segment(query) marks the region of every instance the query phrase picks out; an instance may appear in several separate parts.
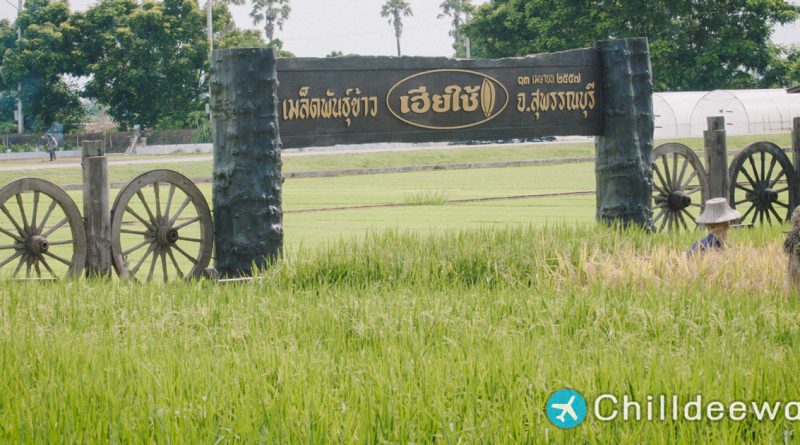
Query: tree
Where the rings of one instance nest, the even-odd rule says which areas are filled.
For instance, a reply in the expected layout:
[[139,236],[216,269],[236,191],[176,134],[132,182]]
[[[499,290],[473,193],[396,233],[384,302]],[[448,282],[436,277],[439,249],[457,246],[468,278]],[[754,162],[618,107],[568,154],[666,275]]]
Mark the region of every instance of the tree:
[[289,0],[253,0],[252,8],[250,15],[255,25],[265,22],[265,32],[268,42],[271,43],[274,39],[275,27],[281,30],[290,13],[291,9],[289,5]]
[[[66,1],[50,0],[29,0],[13,26],[7,21],[0,22],[0,71],[0,91],[18,97],[17,86],[20,82],[22,86],[21,96],[24,113],[24,127],[41,131],[48,129],[55,123],[62,124],[68,130],[78,127],[85,117],[85,111],[80,102],[76,88],[69,86],[62,75],[73,70],[74,62],[71,56],[71,29],[68,20],[71,15]],[[18,24],[21,30],[21,38],[17,41],[16,29]]]
[[466,55],[465,46],[465,41],[461,32],[461,28],[467,21],[474,8],[470,0],[444,0],[440,5],[442,12],[436,17],[440,19],[448,16],[452,18],[451,23],[451,29],[448,34],[454,39],[453,47],[456,51],[456,56]]
[[205,17],[193,0],[165,0],[161,2],[146,0],[140,3],[135,0],[102,0],[86,12],[74,16],[74,28],[79,30],[74,55],[80,61],[78,75],[92,75],[84,89],[84,95],[108,107],[108,113],[122,128],[140,124],[143,128],[154,126],[160,121],[181,125],[193,111],[202,110],[206,87],[201,81],[203,71],[206,66],[208,47],[205,32]]
[[601,0],[492,0],[478,9],[473,19],[464,29],[485,57],[503,57],[562,50],[590,45],[595,41],[613,38],[644,37],[649,39],[656,90],[709,90],[725,88],[742,88],[758,86],[761,78],[775,60],[775,51],[770,42],[773,25],[795,21],[799,8],[781,0],[721,0],[713,2],[699,2],[695,0],[620,0],[613,2]]
[[402,17],[409,17],[413,15],[412,11],[409,4],[406,0],[386,0],[381,9],[381,17],[389,18],[389,24],[394,27],[397,45],[397,55],[401,56],[400,40],[403,29]]

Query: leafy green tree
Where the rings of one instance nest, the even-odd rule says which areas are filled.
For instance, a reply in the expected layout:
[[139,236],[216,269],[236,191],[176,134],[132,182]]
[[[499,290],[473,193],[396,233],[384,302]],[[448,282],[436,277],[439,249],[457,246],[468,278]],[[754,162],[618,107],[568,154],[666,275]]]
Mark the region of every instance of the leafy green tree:
[[403,26],[402,17],[409,17],[413,15],[413,12],[410,7],[409,3],[405,0],[386,0],[381,9],[381,17],[389,18],[389,24],[394,27],[397,45],[397,55],[401,57],[401,51],[400,40],[403,30]]
[[193,0],[165,0],[161,2],[146,0],[140,3],[134,0],[102,0],[84,13],[73,15],[73,27],[78,31],[74,52],[79,68],[75,74],[92,76],[84,88],[84,95],[108,107],[108,113],[122,128],[140,124],[143,128],[154,126],[160,121],[178,125],[187,119],[189,113],[202,109],[206,87],[201,80],[206,63],[208,48],[205,31],[205,17]]
[[[85,116],[85,111],[81,105],[77,91],[64,80],[63,74],[73,71],[75,62],[71,57],[71,38],[72,30],[69,23],[70,11],[66,2],[57,0],[28,0],[16,23],[12,24],[7,21],[0,21],[0,90],[22,99],[25,128],[42,131],[49,128],[56,122],[62,125],[68,131],[80,125]],[[17,41],[16,29],[18,24],[21,30],[21,38]],[[22,85],[21,97],[17,91],[18,82]]]
[[439,5],[442,12],[437,18],[441,19],[447,17],[451,17],[451,27],[449,34],[454,40],[453,48],[456,50],[456,56],[462,56],[466,55],[465,48],[465,39],[461,32],[461,28],[467,21],[469,16],[474,10],[471,0],[445,0]]
[[522,55],[587,46],[598,40],[631,37],[648,37],[650,44],[655,86],[659,90],[710,90],[720,88],[741,88],[757,86],[775,59],[775,51],[770,42],[773,25],[795,21],[799,8],[783,0],[721,0],[710,2],[699,2],[695,0],[617,0],[613,2],[601,0],[492,0],[478,8],[473,20],[464,29],[484,57],[498,57]]
[[285,22],[288,18],[291,11],[289,4],[289,0],[253,0],[252,7],[250,14],[254,24],[258,25],[263,22],[266,36],[269,43],[274,40],[275,28],[282,29]]

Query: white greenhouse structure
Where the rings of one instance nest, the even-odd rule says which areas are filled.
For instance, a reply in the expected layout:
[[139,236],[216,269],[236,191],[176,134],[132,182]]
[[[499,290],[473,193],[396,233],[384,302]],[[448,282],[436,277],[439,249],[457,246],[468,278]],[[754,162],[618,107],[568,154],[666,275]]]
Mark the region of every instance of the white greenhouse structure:
[[713,116],[724,116],[728,135],[765,134],[791,131],[793,118],[800,117],[800,94],[790,94],[784,89],[759,89],[757,90],[717,90],[709,92],[676,92],[654,93],[653,98],[655,121],[655,138],[659,140],[692,137],[701,137],[707,128],[706,118]]

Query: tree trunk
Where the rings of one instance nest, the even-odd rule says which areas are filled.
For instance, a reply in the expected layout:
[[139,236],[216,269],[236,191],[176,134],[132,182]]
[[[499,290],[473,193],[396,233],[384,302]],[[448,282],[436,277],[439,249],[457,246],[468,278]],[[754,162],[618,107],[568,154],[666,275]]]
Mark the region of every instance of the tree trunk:
[[215,246],[215,267],[222,277],[235,277],[248,275],[254,266],[261,269],[281,258],[283,246],[281,148],[278,123],[277,78],[274,48],[230,49],[214,51],[211,76],[214,150],[213,195]]
[[603,66],[604,91],[604,133],[596,141],[597,220],[608,223],[620,223],[624,226],[635,224],[650,230],[654,229],[652,214],[652,155],[654,127],[652,97],[653,88],[648,43],[645,38],[597,42],[594,47],[600,52]]

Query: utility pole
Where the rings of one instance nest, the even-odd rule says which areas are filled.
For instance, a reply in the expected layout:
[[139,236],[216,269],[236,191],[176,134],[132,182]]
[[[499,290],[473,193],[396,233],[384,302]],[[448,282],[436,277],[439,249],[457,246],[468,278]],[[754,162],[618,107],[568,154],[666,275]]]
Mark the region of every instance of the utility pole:
[[[17,101],[17,119],[18,133],[21,134],[24,132],[24,123],[22,105],[21,97],[22,95],[22,88],[21,81],[18,81],[17,90],[18,94]],[[18,0],[17,17],[17,45],[19,48],[19,43],[21,40],[21,27],[19,23],[19,19],[22,12],[23,4],[23,0]]]

